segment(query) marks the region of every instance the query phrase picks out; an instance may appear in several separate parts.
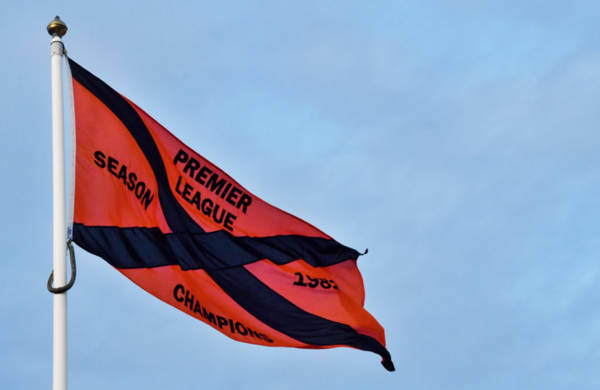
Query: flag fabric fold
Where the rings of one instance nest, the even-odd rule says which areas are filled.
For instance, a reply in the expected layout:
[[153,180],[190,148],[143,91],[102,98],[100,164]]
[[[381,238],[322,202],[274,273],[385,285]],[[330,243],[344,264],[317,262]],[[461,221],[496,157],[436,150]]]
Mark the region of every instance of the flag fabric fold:
[[184,144],[142,110],[75,62],[69,59],[72,78],[76,131],[75,179],[73,223],[73,240],[82,248],[101,257],[139,286],[165,302],[206,323],[232,339],[267,346],[281,346],[305,348],[325,348],[346,346],[379,354],[386,369],[394,371],[390,355],[385,347],[384,329],[364,308],[363,280],[355,263],[360,253],[339,243],[310,224],[265,202],[250,192],[220,169]]

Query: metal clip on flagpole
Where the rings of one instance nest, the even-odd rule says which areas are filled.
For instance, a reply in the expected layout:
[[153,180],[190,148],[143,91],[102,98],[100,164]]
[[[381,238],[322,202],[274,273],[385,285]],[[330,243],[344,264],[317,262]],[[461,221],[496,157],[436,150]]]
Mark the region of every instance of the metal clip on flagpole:
[[[47,25],[47,32],[52,36],[51,45],[52,99],[52,132],[53,168],[53,272],[50,277],[60,286],[65,286],[66,280],[66,227],[65,204],[65,173],[63,95],[62,86],[62,57],[64,53],[64,48],[61,38],[67,31],[67,25],[57,17]],[[67,390],[67,318],[66,314],[67,308],[66,290],[53,295],[53,390]],[[75,267],[71,275],[75,276]]]
[[52,271],[48,279],[47,283],[47,287],[48,291],[54,294],[60,294],[65,292],[69,290],[73,285],[75,281],[76,277],[76,265],[74,248],[71,240],[67,240],[67,247],[69,251],[69,255],[71,268],[71,277],[68,283],[61,287],[53,287],[54,270]]

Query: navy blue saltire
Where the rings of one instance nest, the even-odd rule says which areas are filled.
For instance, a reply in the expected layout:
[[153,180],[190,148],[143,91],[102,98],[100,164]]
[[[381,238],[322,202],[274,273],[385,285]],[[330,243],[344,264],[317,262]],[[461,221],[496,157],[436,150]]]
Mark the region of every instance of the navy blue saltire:
[[[389,352],[374,338],[358,333],[348,325],[326,319],[304,311],[272,290],[248,271],[241,265],[267,258],[279,264],[301,259],[307,260],[314,266],[326,266],[350,259],[356,260],[358,252],[334,241],[291,235],[258,238],[252,237],[235,237],[227,232],[206,233],[187,213],[177,201],[169,185],[165,167],[157,147],[149,131],[133,107],[119,94],[101,80],[69,58],[69,63],[73,78],[100,100],[124,125],[136,141],[151,167],[158,185],[158,196],[166,221],[173,233],[163,234],[157,229],[86,226],[80,223],[74,224],[73,237],[75,242],[83,248],[103,258],[117,268],[131,268],[167,265],[178,265],[183,269],[204,269],[217,285],[248,312],[269,326],[286,335],[307,344],[316,346],[345,345],[378,353],[383,359],[382,363],[390,372],[394,370]],[[151,253],[151,263],[143,257]]]

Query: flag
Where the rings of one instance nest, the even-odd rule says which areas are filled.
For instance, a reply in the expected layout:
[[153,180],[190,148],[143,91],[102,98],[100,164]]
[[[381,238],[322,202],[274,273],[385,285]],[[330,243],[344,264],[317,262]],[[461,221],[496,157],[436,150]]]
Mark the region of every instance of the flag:
[[346,346],[379,354],[386,369],[394,371],[390,355],[385,346],[384,328],[364,309],[364,287],[356,262],[360,253],[339,243],[312,225],[261,200],[216,166],[188,147],[132,102],[69,58],[72,79],[76,134],[74,201],[72,237],[77,245],[102,258],[143,289],[235,340],[259,345],[307,348],[325,348]]

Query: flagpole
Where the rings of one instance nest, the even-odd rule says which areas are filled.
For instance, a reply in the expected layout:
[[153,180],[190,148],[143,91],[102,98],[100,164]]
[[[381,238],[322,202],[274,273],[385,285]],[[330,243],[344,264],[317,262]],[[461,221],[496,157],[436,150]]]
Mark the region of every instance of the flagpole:
[[[61,38],[66,34],[67,27],[58,16],[47,26],[48,33],[52,36],[51,45],[52,100],[52,131],[53,173],[53,277],[55,286],[64,286],[66,282],[66,228],[65,205],[65,173],[64,140],[63,94],[62,85],[62,64],[64,49]],[[53,390],[67,390],[67,299],[66,292],[53,294]]]

